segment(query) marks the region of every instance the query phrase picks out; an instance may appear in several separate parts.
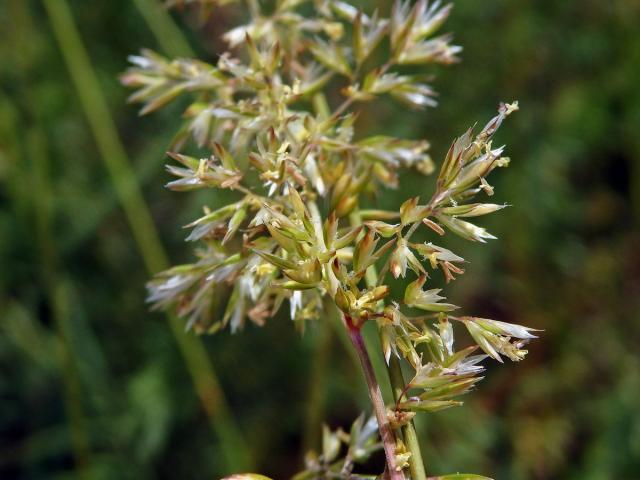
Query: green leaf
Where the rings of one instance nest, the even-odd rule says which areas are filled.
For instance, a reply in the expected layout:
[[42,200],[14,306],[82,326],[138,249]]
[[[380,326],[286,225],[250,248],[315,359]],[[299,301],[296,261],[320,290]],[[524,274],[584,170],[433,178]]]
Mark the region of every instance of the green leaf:
[[249,473],[245,473],[243,474],[236,474],[226,477],[225,477],[221,480],[273,480],[270,478],[259,474]]
[[462,474],[458,473],[456,474],[452,474],[441,476],[435,477],[431,477],[431,480],[493,480],[492,478],[474,474]]

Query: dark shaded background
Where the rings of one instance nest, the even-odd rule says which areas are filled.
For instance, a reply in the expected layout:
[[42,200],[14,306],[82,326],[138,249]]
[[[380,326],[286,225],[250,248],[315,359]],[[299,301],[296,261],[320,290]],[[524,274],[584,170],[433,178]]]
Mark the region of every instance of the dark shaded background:
[[[335,427],[348,425],[368,402],[359,373],[334,330],[313,324],[302,338],[284,317],[232,337],[226,332],[199,340],[159,314],[148,313],[143,283],[165,263],[155,241],[160,237],[173,263],[191,258],[179,227],[196,216],[206,195],[169,193],[164,187],[163,152],[179,123],[179,105],[140,120],[116,77],[126,66],[126,56],[145,46],[172,54],[187,53],[182,37],[204,58],[214,60],[221,47],[218,35],[241,19],[241,11],[216,11],[204,26],[193,12],[171,13],[180,30],[174,30],[155,0],[68,1],[71,12],[99,83],[93,84],[70,26],[58,17],[68,0],[3,0],[0,7],[0,478],[201,479],[251,467],[280,480],[300,468],[303,443],[315,443],[318,417]],[[464,49],[462,64],[436,71],[441,107],[418,115],[384,102],[368,109],[363,130],[431,140],[434,159],[443,157],[452,138],[474,123],[488,120],[500,100],[520,99],[521,110],[502,128],[497,141],[507,143],[513,166],[495,173],[496,201],[514,205],[483,223],[501,239],[485,246],[452,241],[449,245],[471,261],[467,274],[448,290],[468,312],[545,329],[524,363],[489,367],[487,377],[461,408],[426,416],[418,423],[430,472],[472,471],[506,479],[640,479],[640,363],[637,353],[640,336],[640,133],[640,1],[459,0],[447,25]],[[407,179],[405,190],[380,199],[385,205],[430,188]],[[154,221],[148,223],[127,166],[132,166]],[[76,46],[61,55],[60,39]]]

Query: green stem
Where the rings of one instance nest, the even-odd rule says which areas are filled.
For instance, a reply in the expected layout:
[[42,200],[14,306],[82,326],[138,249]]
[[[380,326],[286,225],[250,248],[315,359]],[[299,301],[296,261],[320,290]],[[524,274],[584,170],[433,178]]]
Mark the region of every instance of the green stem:
[[[140,190],[136,177],[120,139],[91,63],[66,1],[62,0],[43,0],[55,38],[58,43],[101,155],[123,208],[144,262],[149,272],[155,273],[168,267],[168,261],[149,211]],[[176,316],[169,316],[169,324],[193,381],[200,399],[214,429],[220,438],[221,448],[229,469],[249,469],[251,461],[240,432],[230,415],[228,407],[209,357],[201,341],[193,336],[185,335],[182,322]]]
[[[401,427],[406,447],[411,453],[409,460],[409,467],[412,480],[426,480],[426,473],[419,442],[413,421],[412,421]],[[398,403],[401,396],[405,389],[405,380],[402,371],[399,359],[391,354],[389,361],[389,374],[391,383],[393,387],[394,399]]]

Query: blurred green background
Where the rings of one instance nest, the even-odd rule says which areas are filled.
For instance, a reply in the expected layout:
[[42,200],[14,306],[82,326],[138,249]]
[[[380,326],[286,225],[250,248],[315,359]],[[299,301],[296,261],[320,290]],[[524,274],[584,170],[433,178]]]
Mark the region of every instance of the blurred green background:
[[[242,18],[241,10],[216,10],[206,23],[191,11],[166,13],[155,0],[1,0],[0,9],[0,478],[209,479],[250,467],[281,480],[301,468],[303,446],[317,443],[321,417],[332,427],[347,426],[368,404],[360,373],[334,330],[311,324],[302,338],[286,318],[273,319],[265,328],[198,338],[184,331],[181,322],[147,310],[144,285],[151,271],[191,258],[180,227],[197,216],[204,196],[167,192],[163,153],[180,121],[178,105],[140,120],[116,77],[126,68],[126,56],[145,46],[172,55],[196,54],[213,61],[222,48],[219,35]],[[436,71],[441,106],[418,115],[385,103],[370,108],[364,130],[431,140],[433,158],[441,160],[452,139],[472,124],[486,122],[500,100],[520,100],[521,111],[507,121],[497,139],[507,145],[513,166],[494,175],[495,201],[514,205],[482,223],[500,238],[487,245],[446,243],[471,261],[467,274],[448,288],[452,299],[470,313],[545,329],[524,363],[489,367],[486,378],[462,407],[423,417],[418,424],[429,472],[473,471],[503,479],[640,479],[640,230],[640,2],[633,0],[594,1],[458,0],[447,27],[464,48],[461,64]],[[429,178],[422,184],[410,181],[402,192],[388,192],[381,202],[390,204],[432,186]]]

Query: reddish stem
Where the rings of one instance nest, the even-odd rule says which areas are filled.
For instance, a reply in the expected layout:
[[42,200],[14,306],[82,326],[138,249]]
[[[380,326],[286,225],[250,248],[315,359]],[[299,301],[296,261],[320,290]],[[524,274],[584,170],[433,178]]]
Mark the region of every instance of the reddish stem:
[[401,392],[398,396],[395,406],[396,410],[398,410],[399,406],[400,402],[401,403],[403,396],[405,396],[408,392],[411,387],[411,383],[408,383]]
[[346,315],[344,317],[350,339],[356,351],[362,366],[374,412],[377,420],[385,454],[389,480],[404,480],[404,476],[402,472],[397,469],[395,450],[396,443],[394,433],[390,425],[387,417],[385,404],[361,333],[361,325],[355,324],[350,316]]

